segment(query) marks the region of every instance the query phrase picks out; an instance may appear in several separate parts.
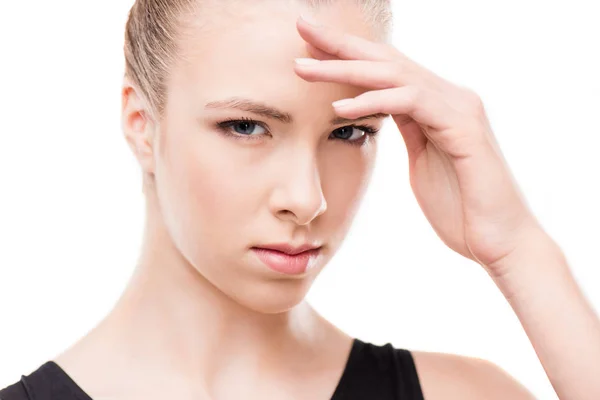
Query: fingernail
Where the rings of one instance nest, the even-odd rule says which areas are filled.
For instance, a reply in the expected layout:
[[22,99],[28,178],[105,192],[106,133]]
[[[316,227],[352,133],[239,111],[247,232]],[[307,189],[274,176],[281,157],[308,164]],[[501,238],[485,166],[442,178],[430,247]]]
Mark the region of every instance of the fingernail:
[[312,65],[316,64],[320,62],[320,60],[312,58],[296,58],[295,61],[297,64],[302,65]]
[[314,27],[319,27],[322,26],[318,24],[313,17],[305,13],[302,13],[300,16],[302,19],[310,25]]
[[333,102],[332,105],[336,108],[338,108],[346,106],[352,103],[354,99],[350,98],[346,99],[344,99]]

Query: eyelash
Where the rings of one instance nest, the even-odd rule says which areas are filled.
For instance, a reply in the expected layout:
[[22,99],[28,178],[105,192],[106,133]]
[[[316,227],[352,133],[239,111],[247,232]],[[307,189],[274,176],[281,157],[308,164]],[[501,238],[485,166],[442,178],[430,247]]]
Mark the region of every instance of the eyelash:
[[[231,127],[239,123],[249,123],[257,125],[268,131],[270,131],[265,124],[250,118],[243,117],[241,118],[224,120],[217,123],[216,126],[222,133],[237,140],[257,140],[250,137],[253,136],[261,136],[259,135],[243,135],[235,133],[230,130]],[[337,128],[338,129],[349,127],[356,128],[363,131],[365,134],[362,139],[351,141],[345,139],[335,138],[333,140],[339,140],[353,146],[361,146],[365,144],[367,137],[375,137],[380,130],[370,125],[357,125],[353,124]]]

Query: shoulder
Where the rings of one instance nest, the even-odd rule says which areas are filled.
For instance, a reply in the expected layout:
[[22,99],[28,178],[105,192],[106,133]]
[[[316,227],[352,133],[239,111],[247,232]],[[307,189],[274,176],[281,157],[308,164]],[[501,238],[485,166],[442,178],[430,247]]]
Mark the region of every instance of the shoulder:
[[440,399],[449,400],[458,399],[462,400],[479,399],[484,398],[490,400],[510,399],[515,400],[536,400],[526,388],[500,367],[489,361],[482,359],[451,354],[429,352],[411,351],[419,377],[424,397],[429,400],[436,400]]

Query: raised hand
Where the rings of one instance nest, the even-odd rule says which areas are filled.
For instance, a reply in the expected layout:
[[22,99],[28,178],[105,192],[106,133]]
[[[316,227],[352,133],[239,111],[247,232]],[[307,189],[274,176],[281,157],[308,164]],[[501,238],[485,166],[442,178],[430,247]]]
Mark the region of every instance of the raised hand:
[[354,98],[334,102],[335,113],[350,119],[377,113],[391,114],[403,137],[408,152],[410,183],[417,200],[426,217],[443,242],[457,252],[481,264],[492,277],[511,305],[523,326],[559,398],[573,400],[592,400],[600,397],[600,321],[578,286],[559,247],[544,231],[529,209],[514,180],[496,141],[480,98],[470,89],[448,82],[405,56],[391,45],[374,42],[325,27],[314,26],[299,18],[297,28],[314,59],[299,59],[294,71],[305,80],[344,83],[366,88],[364,93]]
[[391,114],[403,137],[408,152],[410,184],[422,211],[442,241],[456,252],[481,264],[492,274],[500,274],[501,261],[525,243],[525,237],[542,229],[529,209],[514,180],[495,139],[480,98],[471,90],[447,81],[408,58],[392,46],[343,33],[327,27],[313,26],[300,17],[296,27],[314,58],[297,60],[295,72],[305,80],[342,83],[363,87],[370,90],[352,99],[345,99],[334,103],[336,113],[344,117],[353,118],[376,113]]

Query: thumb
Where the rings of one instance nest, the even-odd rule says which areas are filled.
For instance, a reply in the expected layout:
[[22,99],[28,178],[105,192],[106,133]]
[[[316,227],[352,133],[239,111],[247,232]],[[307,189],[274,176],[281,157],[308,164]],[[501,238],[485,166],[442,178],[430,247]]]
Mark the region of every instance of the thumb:
[[403,138],[408,152],[409,162],[412,162],[420,152],[424,150],[428,140],[421,127],[414,119],[407,115],[395,115],[393,118]]

